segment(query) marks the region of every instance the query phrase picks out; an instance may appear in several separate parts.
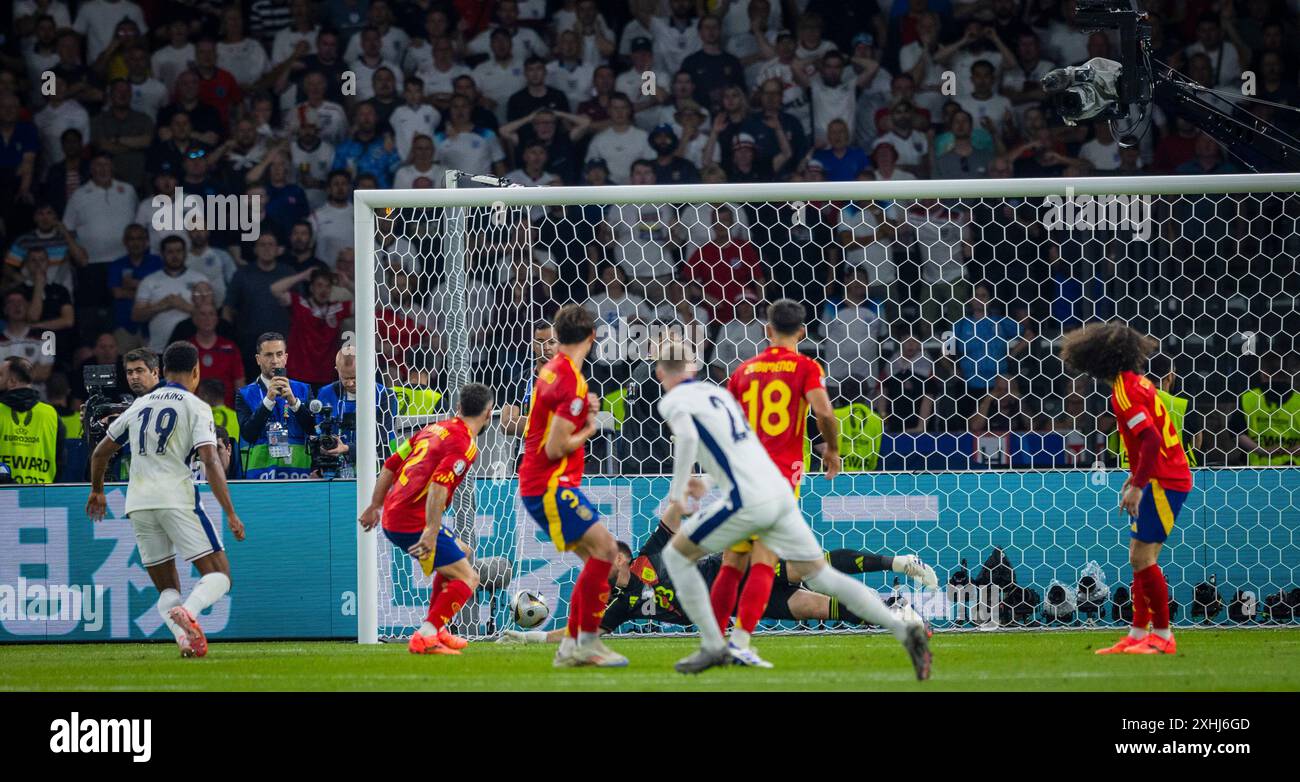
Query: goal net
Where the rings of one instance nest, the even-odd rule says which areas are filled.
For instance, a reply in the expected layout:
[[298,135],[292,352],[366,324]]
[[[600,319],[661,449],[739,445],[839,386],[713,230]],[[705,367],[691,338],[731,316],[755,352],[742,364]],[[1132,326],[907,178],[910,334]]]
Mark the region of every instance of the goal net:
[[[861,575],[884,595],[907,599],[940,627],[1108,625],[1127,621],[1128,529],[1116,511],[1116,495],[1128,472],[1108,402],[1109,388],[1065,372],[1057,354],[1059,335],[1088,321],[1121,319],[1161,341],[1148,373],[1180,423],[1180,438],[1194,465],[1197,490],[1182,513],[1164,561],[1178,624],[1279,620],[1267,601],[1298,584],[1299,422],[1267,416],[1274,380],[1300,372],[1294,337],[1299,331],[1300,175],[542,188],[488,187],[356,193],[358,375],[397,393],[393,431],[359,424],[358,502],[364,505],[392,444],[455,411],[457,388],[472,380],[496,391],[498,419],[480,438],[480,456],[457,494],[447,522],[472,551],[484,583],[456,624],[469,637],[491,637],[509,623],[509,597],[521,588],[541,592],[552,608],[546,628],[562,626],[578,569],[577,558],[558,554],[522,509],[514,480],[529,389],[549,334],[542,329],[561,305],[581,302],[598,316],[598,342],[583,371],[601,400],[601,430],[588,446],[584,487],[614,534],[635,550],[654,528],[667,487],[671,444],[654,410],[659,394],[644,348],[670,331],[699,345],[707,377],[718,382],[763,347],[765,304],[784,297],[804,303],[810,325],[801,350],[820,359],[842,431],[843,477],[824,479],[816,440],[809,444],[801,507],[826,549],[917,554],[937,570],[942,589],[924,593],[891,572]],[[430,585],[414,563],[379,535],[359,535],[360,640],[404,637],[424,618]],[[835,629],[832,622],[763,623],[781,630]],[[376,410],[375,387],[362,381],[358,411]]]

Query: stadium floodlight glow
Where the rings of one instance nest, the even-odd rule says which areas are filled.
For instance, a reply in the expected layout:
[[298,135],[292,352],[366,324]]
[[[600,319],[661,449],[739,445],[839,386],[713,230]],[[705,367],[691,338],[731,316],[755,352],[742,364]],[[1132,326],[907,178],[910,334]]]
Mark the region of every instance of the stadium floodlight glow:
[[[1047,277],[1011,279],[1011,256],[1060,257],[1102,278],[1104,292],[1080,318],[1117,317],[1142,322],[1179,369],[1181,387],[1207,407],[1236,401],[1233,383],[1285,328],[1284,291],[1272,275],[1248,274],[1251,291],[1225,269],[1252,246],[1257,257],[1300,256],[1296,197],[1300,174],[1231,175],[531,188],[484,176],[458,178],[487,186],[355,192],[358,395],[358,511],[368,502],[390,441],[453,411],[456,390],[465,380],[532,379],[530,354],[538,291],[568,289],[571,275],[593,258],[627,268],[649,318],[670,320],[717,306],[717,298],[695,301],[693,288],[637,271],[659,250],[679,270],[721,231],[755,248],[771,285],[793,289],[834,269],[857,268],[879,296],[883,321],[913,330],[935,364],[949,358],[951,324],[965,309],[980,263],[996,289],[1013,289],[1031,310],[1052,309]],[[868,533],[877,550],[918,553],[945,578],[963,557],[980,562],[991,545],[1009,546],[1020,578],[1043,594],[1052,580],[1077,585],[1083,564],[1096,559],[1110,583],[1119,583],[1125,557],[1111,492],[1124,478],[1083,458],[1101,455],[1093,412],[1067,408],[1073,394],[1091,398],[1096,388],[1056,376],[1036,401],[1051,419],[1039,440],[1063,439],[1060,458],[1085,469],[1016,469],[1018,482],[1078,481],[1077,491],[1036,494],[1033,509],[1006,507],[976,472],[908,462],[921,452],[877,453],[886,469],[870,475],[871,496],[834,496],[825,482],[806,483],[803,501],[827,547],[865,547]],[[552,621],[564,621],[574,572],[520,512],[513,480],[517,444],[493,425],[479,444],[482,453],[456,498],[449,526],[497,569],[509,563],[508,589],[488,590],[458,618],[459,633],[475,639],[494,635],[509,618],[511,592],[533,590],[549,603]],[[655,412],[645,401],[654,381],[636,361],[607,399],[609,424],[597,449],[600,478],[586,486],[614,535],[635,543],[656,506],[633,493],[657,485]],[[358,529],[358,641],[370,643],[407,633],[423,615],[427,581],[382,538]],[[1142,238],[1089,217],[1107,197],[1148,196],[1155,229]],[[1217,571],[1225,582],[1266,595],[1277,590],[1263,564],[1217,561],[1211,547],[1195,563]],[[375,383],[416,387],[430,371],[444,386],[407,393],[393,432],[377,433]],[[719,346],[744,358],[761,348],[762,334],[710,324],[714,344],[705,364],[719,363]],[[1241,508],[1224,508],[1207,521],[1216,536],[1258,534],[1259,519]],[[980,470],[1020,457],[1005,450],[1014,438],[983,436],[964,458]],[[829,308],[812,325],[833,380],[851,344],[828,342]],[[1074,203],[1069,223],[1048,225],[1049,198]],[[1175,593],[1201,581],[1199,569],[1168,569]],[[940,595],[911,601],[922,614],[955,608]],[[894,333],[868,336],[882,356],[899,354]],[[1202,461],[1218,468],[1234,455],[1211,442]],[[920,441],[886,431],[891,448],[920,448]],[[893,238],[871,238],[878,221],[891,222]],[[1242,470],[1240,480],[1262,485],[1258,470]],[[734,207],[734,222],[722,220],[723,204]]]

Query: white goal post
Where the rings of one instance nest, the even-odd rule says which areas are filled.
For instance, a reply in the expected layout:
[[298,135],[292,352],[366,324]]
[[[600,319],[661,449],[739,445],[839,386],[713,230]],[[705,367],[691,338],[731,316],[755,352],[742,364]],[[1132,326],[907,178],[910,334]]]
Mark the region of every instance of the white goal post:
[[[1050,280],[1011,280],[977,275],[970,270],[976,263],[974,248],[985,226],[973,225],[978,208],[989,207],[988,215],[1001,219],[1003,206],[1010,215],[1028,201],[1040,223],[1048,211],[1059,221],[1040,229],[1053,238],[1033,239],[1038,228],[1017,240],[1006,238],[975,248],[994,260],[983,264],[1003,264],[1005,255],[1029,243],[1051,244],[1059,247],[1078,242],[1081,247],[1095,240],[1078,238],[1079,232],[1100,230],[1104,232],[1095,249],[1083,249],[1089,263],[1106,262],[1115,267],[1102,285],[1112,299],[1109,311],[1091,311],[1080,316],[1085,323],[1090,317],[1123,317],[1126,311],[1140,311],[1175,366],[1191,368],[1190,374],[1250,373],[1244,360],[1233,367],[1213,362],[1213,355],[1202,363],[1202,354],[1211,352],[1204,340],[1196,349],[1186,338],[1184,323],[1228,317],[1222,310],[1196,309],[1196,314],[1181,316],[1180,306],[1208,297],[1206,291],[1217,291],[1217,281],[1231,275],[1217,264],[1223,259],[1209,257],[1197,240],[1218,248],[1217,242],[1241,238],[1234,237],[1232,227],[1245,221],[1254,230],[1267,231],[1256,238],[1270,249],[1259,250],[1259,256],[1278,246],[1294,251],[1297,237],[1292,235],[1300,215],[1295,195],[1300,190],[1300,174],[1221,175],[1221,176],[1090,177],[1077,179],[978,179],[978,180],[526,188],[528,187],[485,187],[472,189],[360,190],[354,193],[356,272],[357,408],[357,502],[359,512],[367,505],[388,446],[386,440],[399,434],[378,431],[376,382],[391,387],[396,377],[384,362],[393,363],[392,340],[381,333],[386,286],[390,286],[394,251],[385,249],[394,234],[419,226],[402,235],[407,261],[412,263],[408,276],[430,275],[424,283],[448,286],[451,301],[464,302],[474,274],[499,273],[503,279],[514,272],[503,270],[469,270],[469,255],[480,247],[481,210],[499,210],[509,224],[503,230],[516,230],[525,224],[521,234],[483,241],[502,242],[510,252],[536,258],[532,245],[537,236],[533,215],[544,221],[564,221],[566,230],[579,227],[582,239],[573,239],[614,253],[603,262],[591,261],[593,268],[623,265],[646,307],[670,305],[672,300],[652,301],[648,292],[656,289],[656,275],[638,277],[619,230],[642,228],[612,224],[621,219],[610,207],[648,205],[656,211],[668,208],[675,224],[663,234],[672,238],[654,241],[673,247],[670,262],[680,269],[690,260],[688,254],[713,240],[711,222],[702,228],[681,218],[688,211],[707,207],[721,225],[721,219],[711,205],[770,205],[772,214],[795,215],[792,219],[802,221],[805,208],[815,209],[825,223],[809,235],[821,238],[800,241],[801,256],[833,259],[827,262],[834,275],[827,284],[839,286],[841,277],[859,280],[874,293],[884,291],[887,299],[878,304],[882,312],[904,310],[893,326],[906,320],[910,326],[895,331],[925,335],[916,338],[928,350],[937,345],[936,363],[949,354],[953,313],[964,311],[973,287],[987,281],[986,289],[1034,290],[1025,284],[1046,286]],[[825,516],[826,529],[845,530],[835,533],[843,539],[830,542],[855,548],[883,545],[930,549],[919,551],[927,561],[941,560],[941,582],[954,567],[957,558],[970,558],[971,577],[990,548],[1011,542],[1013,567],[1025,569],[1024,583],[1042,594],[1058,582],[1073,590],[1082,559],[1095,560],[1100,548],[1117,548],[1123,544],[1117,532],[1112,535],[1097,522],[1093,504],[1099,501],[1072,485],[1058,486],[1063,474],[1083,472],[1084,462],[1071,461],[1069,467],[1044,469],[1037,462],[1013,463],[1012,449],[1003,444],[985,448],[983,435],[975,433],[976,452],[970,458],[990,466],[981,460],[1005,460],[1009,470],[951,470],[935,466],[939,462],[903,459],[917,454],[899,454],[904,468],[895,468],[876,445],[880,464],[855,489],[862,491],[901,490],[914,476],[926,476],[937,488],[930,493],[937,498],[933,514],[904,521],[880,515],[882,502],[864,502],[855,497],[836,497],[833,502],[817,496],[819,513]],[[1175,575],[1169,576],[1180,601],[1192,585],[1216,572],[1219,583],[1233,582],[1253,589],[1261,602],[1266,590],[1293,586],[1300,575],[1300,555],[1291,536],[1300,528],[1291,498],[1299,491],[1295,469],[1277,470],[1279,485],[1269,483],[1247,464],[1228,491],[1243,491],[1233,496],[1248,504],[1258,503],[1260,497],[1273,496],[1264,519],[1247,516],[1246,509],[1237,509],[1211,523],[1215,527],[1198,535],[1198,553],[1184,562],[1175,585]],[[474,378],[474,369],[495,366],[487,350],[527,354],[528,344],[485,345],[487,332],[468,321],[483,317],[472,301],[449,311],[412,313],[412,320],[436,325],[420,325],[402,338],[435,342],[442,399],[436,415],[453,414],[456,389]],[[498,526],[491,532],[498,548],[490,553],[502,557],[516,580],[523,576],[521,548],[534,536],[533,522],[526,517],[516,518],[514,501],[507,502],[508,483],[514,472],[508,458],[495,466],[480,461],[457,494],[457,501],[470,503],[467,529],[475,529],[475,480],[498,480],[504,482],[486,510]],[[376,531],[357,533],[358,642],[375,643],[408,624],[384,614],[387,571],[381,572],[382,547],[392,547]],[[1159,262],[1165,264],[1182,252],[1183,238],[1203,269],[1166,285],[1142,279],[1140,291],[1127,295],[1129,281],[1122,270],[1124,246],[1132,245],[1136,225],[1115,225],[1127,219],[1154,219],[1156,233],[1147,241],[1167,243]],[[976,493],[1020,498],[1060,491],[1062,507],[1047,502],[1046,511],[1062,513],[1066,518],[1077,512],[1081,526],[1070,539],[1062,538],[1045,547],[1040,541],[1023,545],[1022,534],[1035,542],[1038,522],[1013,514],[1010,509],[967,501]],[[653,485],[653,477],[661,472],[640,469],[651,462],[615,442],[600,457],[604,466],[598,474],[608,502],[642,509],[637,492]],[[766,226],[732,211],[732,224],[722,225],[722,231],[729,238],[742,228],[769,270],[765,280],[771,286],[773,265],[789,262],[783,248],[767,253],[775,241],[769,231],[766,240],[751,239]],[[1220,347],[1233,342],[1235,355],[1253,356],[1254,337],[1269,327],[1251,327],[1234,309],[1232,325],[1211,336]],[[1096,404],[1096,390],[1069,386],[1067,390],[1053,377],[1052,394],[1063,396],[1062,408],[1025,415],[1025,430],[1039,427],[1031,421],[1035,415],[1060,420],[1082,414],[1067,410],[1071,394],[1084,397],[1090,407]],[[887,245],[888,266],[916,264],[917,277],[907,280],[895,269],[885,274],[868,259],[847,260],[860,246]],[[862,395],[885,396],[878,379],[888,374],[888,360],[878,344],[870,356],[871,376],[856,376],[867,390]],[[1254,536],[1260,525],[1269,526],[1268,546],[1276,547],[1259,561],[1245,561],[1244,548],[1233,549],[1230,555],[1217,555],[1213,547],[1258,545]],[[1237,464],[1229,446],[1223,446],[1204,461],[1215,466],[1197,472],[1230,474]],[[1086,465],[1090,469],[1083,474],[1093,479],[1089,486],[1116,486],[1123,480],[1096,477],[1102,471],[1119,474],[1114,465],[1100,457]],[[868,237],[855,244],[860,231],[845,219],[840,208],[828,219],[823,204],[854,205]],[[1201,393],[1215,395],[1206,399],[1205,408],[1222,407],[1234,398],[1232,380]],[[965,415],[958,429],[975,417],[990,419],[1001,412],[1005,394],[998,396],[991,382],[986,390],[993,400],[988,414]],[[904,339],[882,322],[879,335],[875,331],[847,331],[847,334],[871,333],[880,344],[893,340],[894,350]],[[887,241],[873,232],[887,223],[896,227],[911,225],[906,245],[897,235]],[[423,254],[426,239],[435,243],[441,270],[436,281]],[[960,500],[964,509],[955,527],[945,528],[945,503]],[[468,634],[483,637],[496,626],[491,617],[502,605],[486,607],[487,617]],[[555,261],[526,261],[529,265],[521,284],[538,291],[535,269]],[[1126,583],[1112,560],[1100,562],[1111,587]],[[1085,452],[1104,440],[1079,424]],[[1247,204],[1244,211],[1222,217],[1221,199]],[[1262,279],[1259,294],[1275,302],[1285,290],[1266,290],[1273,278]],[[1052,312],[1062,294],[1039,294],[1044,301],[1030,300]],[[1149,200],[1143,214],[1135,199],[1130,203],[1114,197],[1148,197],[1158,203],[1153,211]],[[1281,212],[1289,221],[1274,220],[1261,229],[1263,219],[1250,216]],[[832,346],[834,355],[819,346],[819,357],[825,363],[843,353],[842,346]],[[882,436],[894,444],[907,441],[908,433],[888,431]],[[968,520],[984,514],[990,524],[988,531],[971,525]],[[941,422],[932,440],[955,434]],[[896,295],[900,291],[922,292],[920,301]],[[944,225],[937,228],[930,215],[943,210]],[[944,263],[956,262],[957,276],[947,277]],[[945,298],[930,300],[928,292],[942,286]],[[933,261],[934,248],[945,246],[944,261]],[[432,420],[431,414],[412,415],[407,423]],[[1209,298],[1220,298],[1235,306],[1227,293],[1208,293]],[[510,334],[529,327],[527,322],[510,324]],[[1058,562],[1056,549],[1078,546],[1079,552],[1066,551]],[[423,350],[424,343],[403,344],[403,349]],[[926,263],[933,263],[939,277],[931,278]],[[706,323],[710,333],[721,335],[716,323]],[[1055,268],[1055,260],[1028,269]],[[422,290],[421,301],[440,301]],[[1100,413],[1087,412],[1089,422],[1100,420]],[[924,438],[934,423],[921,422]],[[1294,290],[1296,312],[1300,313],[1300,295]],[[1252,340],[1250,349],[1239,349],[1243,340]],[[1067,211],[1051,212],[1054,205],[1062,204]],[[1029,396],[1024,389],[1014,392],[1019,399]],[[1113,493],[1100,500],[1113,506]],[[819,314],[822,301],[810,302]],[[1114,520],[1110,507],[1100,512]],[[515,539],[516,528],[527,528]],[[1084,299],[1090,289],[1084,279]],[[1255,256],[1241,262],[1244,269]],[[1255,305],[1247,293],[1248,309]],[[952,233],[943,232],[950,221]]]

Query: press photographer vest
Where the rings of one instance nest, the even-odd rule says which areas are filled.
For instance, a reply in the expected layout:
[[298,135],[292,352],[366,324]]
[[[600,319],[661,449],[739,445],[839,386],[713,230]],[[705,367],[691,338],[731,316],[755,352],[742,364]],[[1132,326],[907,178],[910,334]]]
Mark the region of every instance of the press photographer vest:
[[0,460],[8,465],[15,483],[40,484],[53,483],[56,473],[56,456],[58,444],[59,417],[53,406],[40,401],[28,411],[20,411],[0,402]]
[[[274,422],[278,422],[286,428],[290,453],[287,458],[276,458],[271,456],[265,428],[256,442],[248,443],[245,438],[240,440],[244,448],[245,477],[249,479],[299,479],[309,477],[311,470],[311,458],[306,446],[306,436],[283,398],[278,398],[268,417],[267,428]],[[262,405],[267,392],[261,382],[255,381],[238,391],[250,410],[256,412]],[[294,396],[304,405],[308,404],[311,389],[304,383],[290,379],[290,387]]]
[[[1241,410],[1246,419],[1247,434],[1260,445],[1266,447],[1279,445],[1292,446],[1300,442],[1300,392],[1293,392],[1279,404],[1270,403],[1264,393],[1257,389],[1250,389],[1241,395]],[[1284,454],[1269,457],[1250,453],[1247,462],[1253,466],[1284,465],[1300,464],[1300,457]]]
[[224,427],[231,438],[237,442],[239,441],[240,429],[236,413],[233,409],[224,405],[212,406],[213,417],[215,426]]

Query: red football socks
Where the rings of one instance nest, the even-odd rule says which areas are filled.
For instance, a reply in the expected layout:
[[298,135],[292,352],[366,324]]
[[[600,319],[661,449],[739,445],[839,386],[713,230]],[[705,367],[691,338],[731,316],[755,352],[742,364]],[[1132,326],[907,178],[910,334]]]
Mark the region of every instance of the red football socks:
[[[1141,582],[1141,590],[1149,607],[1150,621],[1153,630],[1168,630],[1170,623],[1168,586],[1159,564],[1153,564],[1134,575],[1135,586]],[[1135,609],[1135,623],[1138,614]]]
[[442,629],[472,597],[472,592],[465,581],[457,580],[446,580],[437,596],[433,599],[426,619],[438,629]]
[[741,629],[749,633],[753,633],[769,600],[775,576],[774,568],[766,564],[756,563],[750,565],[748,578],[741,593],[737,615],[738,623]]
[[726,634],[733,607],[735,607],[740,584],[743,573],[738,569],[728,565],[722,565],[710,589],[710,599],[714,615],[722,632]]
[[613,564],[590,556],[581,571],[575,586],[576,604],[574,608],[578,616],[578,630],[587,633],[597,633],[609,598],[609,576]]
[[436,600],[448,580],[439,573],[435,572],[433,577],[431,593],[430,597],[431,601]]
[[1135,571],[1131,585],[1131,590],[1133,617],[1131,626],[1146,632],[1150,623],[1150,608],[1143,588],[1144,582]]

